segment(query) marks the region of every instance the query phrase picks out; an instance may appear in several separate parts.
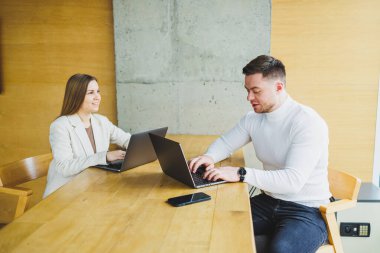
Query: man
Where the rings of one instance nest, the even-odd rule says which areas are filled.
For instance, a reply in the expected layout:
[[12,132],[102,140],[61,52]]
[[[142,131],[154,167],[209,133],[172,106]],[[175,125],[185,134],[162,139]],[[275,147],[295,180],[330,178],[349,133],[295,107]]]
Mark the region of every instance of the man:
[[[246,114],[237,125],[214,142],[204,155],[192,159],[189,164],[190,170],[194,173],[199,166],[203,165],[207,167],[203,177],[213,181],[221,179],[231,182],[245,182],[261,189],[262,193],[251,198],[251,205],[255,236],[266,235],[270,238],[269,252],[293,252],[298,253],[315,252],[327,239],[327,230],[323,219],[318,209],[320,205],[328,203],[331,196],[329,189],[327,173],[328,157],[328,128],[324,120],[312,109],[296,102],[285,91],[286,77],[285,68],[282,62],[270,56],[262,55],[249,62],[243,69],[245,76],[245,87],[248,94],[247,99],[251,104],[254,111]],[[252,168],[225,167],[215,168],[213,164],[224,159],[252,140],[257,157],[263,164],[263,170]]]

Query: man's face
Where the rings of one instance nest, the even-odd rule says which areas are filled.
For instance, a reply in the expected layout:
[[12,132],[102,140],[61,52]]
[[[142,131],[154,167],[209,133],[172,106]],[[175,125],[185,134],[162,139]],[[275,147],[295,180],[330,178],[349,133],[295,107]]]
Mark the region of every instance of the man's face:
[[266,113],[271,112],[278,108],[280,105],[279,97],[280,93],[284,88],[284,84],[279,80],[268,78],[263,78],[263,76],[260,72],[255,74],[245,76],[245,87],[248,93],[247,98],[256,113]]

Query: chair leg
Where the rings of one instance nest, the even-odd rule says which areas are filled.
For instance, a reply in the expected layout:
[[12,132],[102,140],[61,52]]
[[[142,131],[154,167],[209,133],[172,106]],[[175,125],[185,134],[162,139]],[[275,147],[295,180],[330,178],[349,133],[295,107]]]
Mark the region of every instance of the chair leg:
[[322,212],[322,215],[326,222],[328,230],[328,238],[331,245],[333,245],[334,249],[336,253],[344,253],[343,250],[342,242],[340,236],[340,232],[338,228],[337,220],[335,214],[336,213],[330,213],[326,214]]
[[15,212],[15,219],[23,214],[24,214],[25,210],[27,210],[29,202],[30,202],[30,195],[28,196],[19,196],[19,198],[17,206]]

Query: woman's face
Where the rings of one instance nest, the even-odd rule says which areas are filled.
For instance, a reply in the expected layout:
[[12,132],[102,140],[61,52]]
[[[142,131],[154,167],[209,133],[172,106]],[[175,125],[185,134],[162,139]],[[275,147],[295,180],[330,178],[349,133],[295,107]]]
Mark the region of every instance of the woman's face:
[[84,101],[83,102],[79,110],[80,113],[85,113],[85,114],[97,112],[99,109],[101,98],[99,87],[97,81],[93,80],[88,85],[87,90]]

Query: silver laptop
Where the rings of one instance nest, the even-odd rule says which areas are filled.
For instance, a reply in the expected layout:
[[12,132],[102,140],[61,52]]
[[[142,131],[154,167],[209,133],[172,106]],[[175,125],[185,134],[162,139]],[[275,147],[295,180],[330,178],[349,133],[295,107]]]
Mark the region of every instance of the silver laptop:
[[164,173],[169,176],[191,187],[196,188],[200,188],[204,187],[219,184],[227,182],[222,180],[214,181],[210,181],[202,178],[205,168],[203,167],[198,168],[196,173],[191,173],[188,166],[187,162],[182,150],[180,143],[176,142],[154,134],[149,134],[155,151],[161,167]]
[[99,168],[116,172],[120,172],[142,165],[156,160],[157,158],[156,154],[152,145],[149,135],[150,133],[154,134],[158,136],[165,136],[169,127],[164,127],[162,128],[156,129],[138,133],[132,135],[129,142],[124,159],[111,162],[106,165],[99,165],[93,166]]

